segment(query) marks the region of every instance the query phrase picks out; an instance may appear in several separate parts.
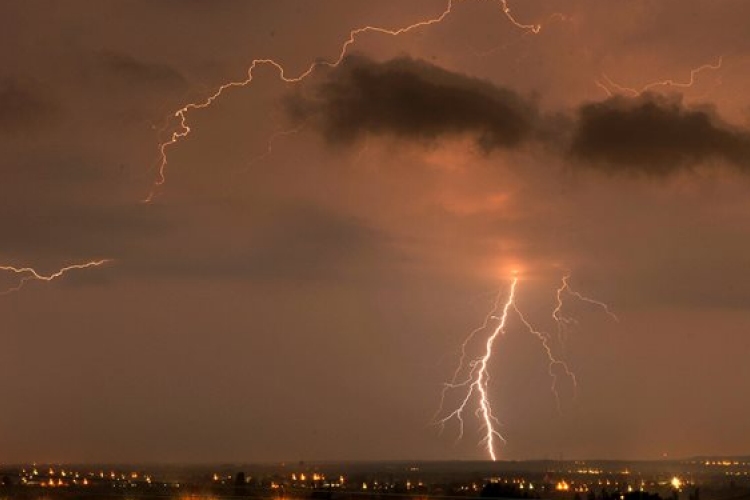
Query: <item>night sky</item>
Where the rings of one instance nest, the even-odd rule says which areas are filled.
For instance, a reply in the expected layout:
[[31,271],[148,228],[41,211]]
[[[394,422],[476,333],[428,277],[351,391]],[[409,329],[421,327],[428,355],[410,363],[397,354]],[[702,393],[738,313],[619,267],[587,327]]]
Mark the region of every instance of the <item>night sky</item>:
[[[744,0],[508,0],[508,14],[499,0],[395,0],[239,1],[226,0],[98,1],[12,1],[0,2],[0,229],[0,265],[34,269],[45,277],[66,266],[107,259],[101,266],[72,270],[47,283],[26,272],[0,271],[0,417],[0,462],[177,462],[382,459],[485,459],[479,420],[468,409],[463,440],[455,422],[434,426],[444,382],[451,380],[465,340],[518,278],[516,305],[577,377],[558,377],[559,409],[542,347],[513,313],[494,348],[488,390],[506,444],[497,447],[501,458],[651,458],[750,453],[750,95],[750,5]],[[160,183],[160,145],[185,132],[174,113],[190,103],[203,103],[227,82],[242,82],[258,58],[276,62],[255,64],[250,84],[226,88],[208,107],[184,111],[190,133],[168,145]],[[569,275],[569,288],[610,306],[617,322],[601,306],[565,295],[563,313],[576,321],[561,332],[552,316],[561,279]],[[397,35],[365,29],[349,41],[351,30],[367,26],[395,30],[438,18],[442,20]]]

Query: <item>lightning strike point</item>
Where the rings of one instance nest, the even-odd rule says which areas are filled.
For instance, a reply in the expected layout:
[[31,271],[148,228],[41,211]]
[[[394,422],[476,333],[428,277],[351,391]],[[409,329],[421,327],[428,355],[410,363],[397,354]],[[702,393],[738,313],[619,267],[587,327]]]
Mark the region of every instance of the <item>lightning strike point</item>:
[[[440,408],[438,414],[442,413],[445,396],[450,389],[465,389],[466,393],[458,407],[443,418],[436,422],[442,427],[449,421],[455,419],[459,424],[459,439],[463,436],[464,428],[463,415],[467,407],[475,395],[479,405],[474,414],[480,419],[483,437],[480,442],[485,448],[491,460],[496,461],[498,456],[495,447],[495,439],[505,442],[505,438],[496,428],[499,424],[499,420],[494,415],[488,392],[488,388],[490,377],[488,370],[493,351],[494,344],[498,337],[505,334],[505,330],[510,310],[514,303],[518,278],[514,276],[505,302],[499,306],[503,295],[499,294],[492,311],[488,314],[482,326],[475,330],[467,337],[462,345],[462,356],[458,367],[451,382],[444,385]],[[468,344],[474,336],[490,327],[491,323],[495,323],[485,341],[482,355],[471,360],[468,365],[469,369],[468,377],[461,381],[457,381],[463,369]]]

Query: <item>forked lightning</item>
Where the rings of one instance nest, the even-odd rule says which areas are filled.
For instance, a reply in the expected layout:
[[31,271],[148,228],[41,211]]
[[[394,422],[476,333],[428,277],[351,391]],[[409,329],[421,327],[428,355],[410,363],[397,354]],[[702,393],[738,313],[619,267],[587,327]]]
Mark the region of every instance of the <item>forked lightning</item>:
[[[492,309],[481,326],[470,333],[462,343],[459,363],[450,382],[444,384],[439,408],[435,420],[442,430],[448,422],[454,420],[458,422],[458,440],[464,436],[464,417],[471,405],[476,404],[474,411],[480,422],[481,443],[491,460],[497,460],[496,441],[506,441],[498,429],[499,421],[493,411],[489,394],[490,364],[497,339],[506,334],[511,313],[514,313],[524,329],[538,339],[548,361],[548,372],[552,380],[551,388],[560,411],[560,398],[557,391],[558,373],[563,373],[577,388],[577,379],[566,363],[556,356],[550,344],[550,336],[534,327],[523,314],[517,303],[516,292],[519,281],[518,275],[513,275],[506,297],[501,290]],[[552,315],[560,328],[566,328],[574,320],[562,314],[564,298],[565,294],[578,300],[601,307],[611,318],[618,319],[605,303],[587,297],[571,289],[566,275],[562,279],[562,283],[556,292],[557,303]],[[479,356],[467,360],[467,352],[469,344],[476,336],[489,330]],[[463,391],[456,408],[449,411],[445,410],[447,396],[454,391]]]

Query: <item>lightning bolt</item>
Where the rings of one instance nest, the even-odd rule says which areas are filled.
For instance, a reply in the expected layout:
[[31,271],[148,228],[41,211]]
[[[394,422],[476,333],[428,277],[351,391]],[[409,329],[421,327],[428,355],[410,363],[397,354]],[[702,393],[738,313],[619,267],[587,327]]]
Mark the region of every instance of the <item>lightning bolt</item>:
[[[150,192],[143,202],[148,203],[152,201],[157,194],[158,189],[165,184],[168,161],[168,150],[190,134],[192,130],[188,122],[188,113],[194,110],[208,108],[227,91],[234,88],[246,87],[251,84],[254,78],[254,71],[261,66],[269,66],[278,71],[278,76],[281,81],[287,83],[297,83],[307,78],[319,67],[335,68],[341,64],[351,47],[359,36],[366,33],[374,33],[393,36],[398,36],[422,28],[440,23],[451,14],[455,5],[465,0],[449,0],[444,10],[435,17],[416,22],[407,26],[395,29],[391,29],[377,26],[365,26],[351,30],[347,39],[342,43],[338,56],[331,61],[320,60],[312,63],[302,72],[296,76],[288,76],[286,70],[282,64],[273,59],[266,58],[254,59],[247,70],[245,79],[226,83],[219,86],[217,90],[202,101],[188,103],[173,113],[173,117],[177,119],[177,129],[171,133],[170,137],[159,145],[159,157],[157,169],[157,177]],[[504,15],[511,24],[519,29],[535,34],[541,30],[541,24],[525,24],[518,21],[513,14],[507,0],[496,0]]]
[[[488,395],[488,385],[490,378],[488,371],[488,367],[493,351],[493,346],[497,337],[504,334],[510,310],[514,303],[518,278],[514,277],[511,283],[507,298],[502,306],[500,316],[496,315],[500,305],[501,296],[499,294],[493,308],[485,319],[484,324],[479,328],[471,332],[462,345],[462,356],[458,367],[451,382],[445,384],[438,413],[442,413],[442,408],[447,391],[451,389],[466,388],[466,393],[458,407],[437,422],[443,427],[449,420],[456,419],[459,423],[459,439],[463,438],[464,426],[463,415],[472,399],[476,395],[480,404],[476,414],[481,418],[484,435],[482,442],[492,461],[497,460],[494,442],[496,438],[505,442],[505,438],[494,428],[500,423],[493,413],[492,408]],[[457,379],[464,365],[468,343],[478,333],[484,330],[493,322],[496,324],[486,339],[484,353],[469,363],[469,374],[465,380],[458,382]]]
[[[396,29],[392,29],[376,26],[365,26],[351,30],[347,39],[342,44],[338,55],[333,61],[316,61],[310,64],[306,70],[296,76],[289,76],[282,64],[273,59],[266,58],[254,59],[247,70],[245,80],[233,81],[220,85],[217,90],[203,100],[186,104],[174,112],[172,116],[177,119],[177,126],[166,141],[158,145],[159,156],[157,169],[158,173],[151,190],[143,202],[150,203],[157,194],[157,190],[166,183],[166,174],[168,163],[168,150],[190,134],[192,129],[188,122],[188,113],[194,110],[208,108],[229,89],[246,87],[252,83],[255,69],[261,66],[270,66],[278,71],[279,79],[286,83],[297,83],[307,78],[319,67],[327,67],[334,68],[339,66],[359,36],[366,33],[375,33],[393,36],[398,36],[422,28],[440,23],[452,12],[455,5],[465,0],[448,0],[446,7],[439,15]],[[7,265],[0,266],[0,271],[11,272],[22,276],[16,285],[4,291],[0,291],[0,295],[19,291],[28,281],[51,281],[61,277],[69,271],[100,266],[110,261],[106,259],[68,266],[48,275],[44,275],[29,267],[19,268]],[[524,24],[517,20],[513,14],[507,0],[492,0],[497,2],[503,14],[511,24],[520,29],[535,34],[541,30],[541,24]],[[269,140],[267,152],[250,162],[251,164],[271,154],[274,140],[279,137],[297,132],[298,130],[277,132]]]
[[677,81],[673,79],[669,79],[654,81],[643,86],[640,90],[624,86],[617,83],[610,79],[606,74],[602,74],[602,81],[596,80],[595,84],[606,92],[608,96],[612,96],[616,92],[630,94],[637,97],[655,88],[664,86],[680,88],[689,88],[693,86],[699,73],[709,70],[719,70],[722,66],[724,56],[720,56],[715,63],[708,63],[695,68],[691,69],[688,81]]
[[0,266],[0,271],[11,273],[19,276],[17,284],[5,290],[0,291],[0,295],[6,295],[20,290],[24,285],[30,281],[39,281],[50,282],[59,278],[72,271],[102,266],[113,261],[110,259],[102,259],[66,266],[61,268],[53,273],[45,275],[30,267],[17,267],[5,265]]
[[[491,460],[497,461],[496,440],[507,442],[497,429],[500,423],[493,411],[489,395],[489,367],[495,343],[499,337],[505,335],[511,313],[515,313],[522,326],[539,341],[548,362],[548,373],[552,381],[551,390],[554,395],[558,409],[561,413],[561,403],[557,389],[559,376],[563,375],[571,381],[573,388],[577,388],[577,378],[568,365],[555,354],[552,348],[550,335],[535,328],[522,312],[517,303],[516,294],[519,278],[514,275],[504,301],[502,290],[498,295],[491,310],[481,326],[469,333],[462,344],[460,360],[451,380],[443,385],[439,408],[432,420],[440,426],[441,432],[447,423],[453,420],[457,421],[459,428],[457,440],[463,439],[465,422],[464,417],[471,403],[476,402],[475,414],[480,421],[480,431],[483,435],[480,443],[485,449]],[[556,291],[557,303],[552,315],[557,324],[567,326],[572,319],[562,315],[564,293],[581,301],[599,306],[615,320],[619,320],[605,303],[587,297],[571,289],[568,283],[569,275],[562,277],[562,284]],[[476,336],[490,329],[485,341],[481,354],[467,362],[468,346]],[[448,392],[463,390],[463,395],[455,409],[445,413],[444,408]],[[463,372],[468,373],[461,378]]]

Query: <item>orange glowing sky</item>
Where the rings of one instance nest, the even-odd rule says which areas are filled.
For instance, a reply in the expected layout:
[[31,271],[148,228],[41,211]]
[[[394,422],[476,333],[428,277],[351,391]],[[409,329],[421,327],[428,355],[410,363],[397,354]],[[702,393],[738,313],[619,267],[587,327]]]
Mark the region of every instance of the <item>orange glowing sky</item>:
[[[484,459],[471,424],[460,443],[429,424],[467,333],[481,323],[501,289],[518,276],[517,302],[525,318],[544,331],[554,331],[555,291],[566,274],[573,289],[612,305],[619,322],[591,303],[571,303],[566,313],[580,321],[565,337],[565,359],[577,376],[577,394],[562,394],[561,415],[550,392],[545,354],[514,317],[496,347],[490,389],[507,443],[499,447],[500,458],[633,458],[748,453],[750,353],[750,97],[750,40],[746,33],[750,7],[740,0],[554,1],[500,1],[388,0],[111,2],[35,0],[0,4],[0,29],[8,42],[0,47],[0,141],[3,181],[0,185],[0,290],[22,289],[0,296],[2,330],[0,461],[243,461],[321,459]],[[256,64],[248,85],[227,88],[205,108],[185,105],[205,102],[228,82],[244,82],[254,60],[272,59],[275,64]],[[179,140],[167,146],[166,182],[160,185],[160,148],[177,132]],[[44,278],[73,265],[55,280],[27,279],[13,269],[31,268]],[[439,21],[400,33],[403,27],[431,20]]]

